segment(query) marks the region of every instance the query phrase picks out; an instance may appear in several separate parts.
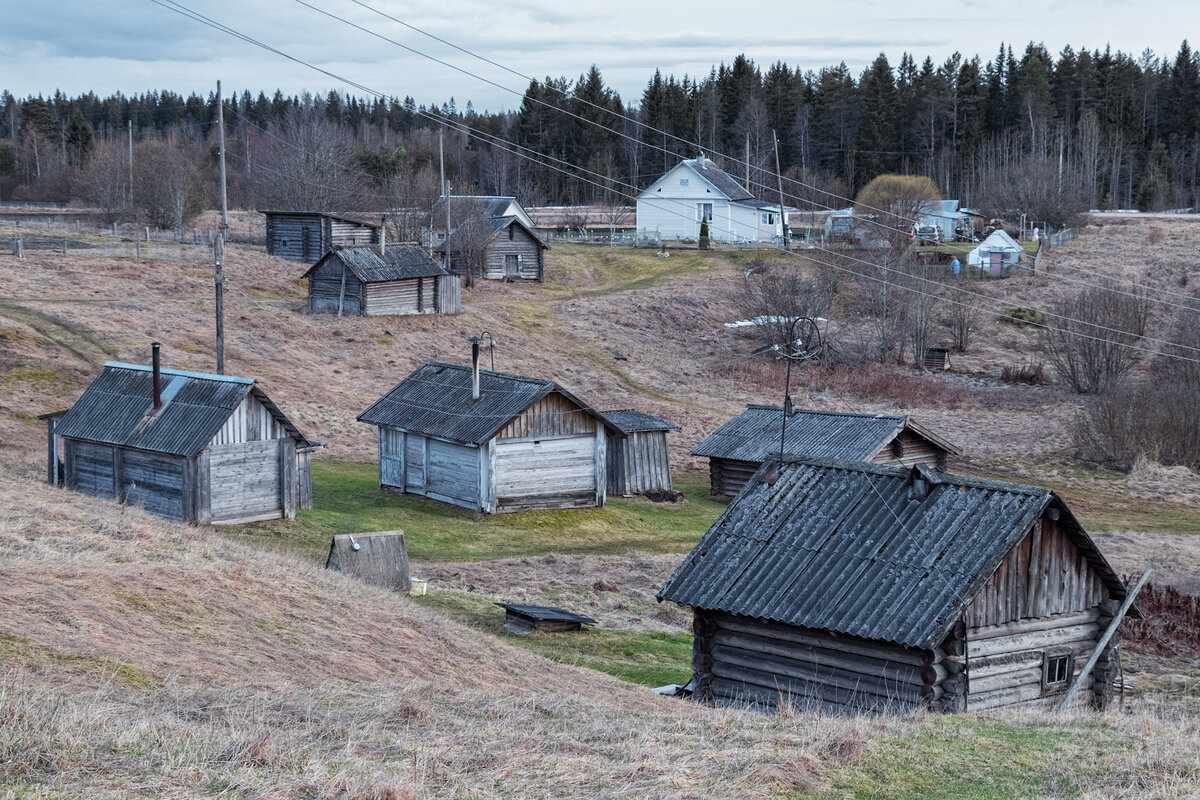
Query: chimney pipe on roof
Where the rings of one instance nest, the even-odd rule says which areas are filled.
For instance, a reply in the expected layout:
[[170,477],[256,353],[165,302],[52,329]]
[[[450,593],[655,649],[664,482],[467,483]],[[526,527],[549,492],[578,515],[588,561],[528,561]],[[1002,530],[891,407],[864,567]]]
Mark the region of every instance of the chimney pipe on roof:
[[159,342],[152,342],[152,363],[153,385],[153,408],[157,411],[162,406],[161,397],[160,368],[160,348],[161,346]]
[[482,338],[477,336],[473,336],[468,339],[472,345],[472,399],[477,401],[480,397],[479,345]]
[[386,230],[387,216],[383,215],[381,219],[381,224],[379,234],[379,253],[381,257],[386,258]]

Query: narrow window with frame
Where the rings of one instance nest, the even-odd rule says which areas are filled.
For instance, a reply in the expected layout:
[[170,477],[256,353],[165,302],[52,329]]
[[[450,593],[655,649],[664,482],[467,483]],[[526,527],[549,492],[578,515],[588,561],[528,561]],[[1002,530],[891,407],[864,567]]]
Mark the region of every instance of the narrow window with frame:
[[1074,656],[1067,654],[1044,654],[1043,669],[1043,693],[1047,694],[1066,690],[1074,671]]

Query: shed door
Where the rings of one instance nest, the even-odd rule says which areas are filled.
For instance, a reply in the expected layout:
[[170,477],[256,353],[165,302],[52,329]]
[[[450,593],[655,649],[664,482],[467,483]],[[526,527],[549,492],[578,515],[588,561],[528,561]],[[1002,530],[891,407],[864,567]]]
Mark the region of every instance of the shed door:
[[425,453],[426,441],[424,436],[409,434],[405,436],[404,455],[404,490],[410,492],[424,494],[426,490],[426,462]]
[[515,254],[505,254],[504,275],[506,279],[515,279],[519,277],[520,269],[519,256]]
[[989,254],[990,264],[990,271],[991,275],[996,276],[1002,274],[1004,253],[996,251]]
[[597,486],[595,447],[595,434],[586,436],[566,437],[535,440],[497,440],[495,447],[496,456],[495,479],[497,503],[500,508],[579,506],[594,504]]
[[380,484],[386,486],[403,488],[404,446],[405,435],[403,431],[387,428],[380,428]]
[[127,504],[141,507],[153,514],[172,520],[184,520],[183,496],[184,462],[182,458],[130,450],[125,450],[122,454],[121,487],[120,495]]
[[78,491],[91,495],[109,498],[114,498],[114,455],[112,446],[94,444],[78,441],[73,444],[72,475],[67,477]]
[[261,441],[211,446],[210,451],[210,499],[213,522],[275,518],[283,515],[280,474],[280,440]]

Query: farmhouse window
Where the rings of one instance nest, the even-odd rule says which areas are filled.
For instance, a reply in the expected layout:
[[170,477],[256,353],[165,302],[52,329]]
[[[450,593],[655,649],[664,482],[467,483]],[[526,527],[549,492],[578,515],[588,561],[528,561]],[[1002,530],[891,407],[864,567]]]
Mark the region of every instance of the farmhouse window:
[[689,179],[687,178],[681,178],[678,184],[682,187],[688,187],[689,185]]
[[1073,673],[1074,659],[1073,655],[1045,655],[1043,669],[1043,692],[1047,693],[1066,689]]
[[712,203],[703,203],[697,204],[698,216],[698,221],[707,221],[711,222],[713,218],[713,207]]
[[763,213],[761,216],[762,224],[774,224],[774,217],[773,213]]

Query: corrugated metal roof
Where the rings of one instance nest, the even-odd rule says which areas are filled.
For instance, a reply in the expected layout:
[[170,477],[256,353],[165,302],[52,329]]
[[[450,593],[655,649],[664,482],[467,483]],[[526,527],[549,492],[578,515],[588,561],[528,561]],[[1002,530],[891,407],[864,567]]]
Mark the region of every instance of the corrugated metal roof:
[[380,426],[395,428],[453,441],[478,445],[489,440],[506,425],[539,400],[552,392],[559,392],[609,428],[613,427],[605,418],[552,381],[480,369],[480,400],[472,400],[472,372],[471,367],[431,361],[418,368],[356,418],[360,421]]
[[614,426],[626,433],[662,430],[666,431],[675,430],[680,430],[679,426],[661,418],[635,409],[614,409],[601,412],[606,419]]
[[[491,228],[491,232],[488,238],[489,242],[510,226],[515,225],[525,231],[543,249],[550,249],[549,244],[531,228],[526,225],[516,216],[507,216],[503,217],[488,217],[487,221]],[[458,246],[456,240],[459,234],[460,228],[456,227],[448,238],[435,246],[435,252],[444,252],[448,243],[451,248],[451,252],[455,251]]]
[[380,254],[377,246],[366,245],[334,247],[301,277],[308,277],[329,259],[338,259],[366,284],[423,277],[435,277],[447,274],[445,270],[431,258],[425,250],[418,245],[385,245],[386,257]]
[[[866,459],[897,434],[907,423],[907,416],[858,414],[799,409],[787,421],[784,451],[814,458]],[[783,409],[777,406],[749,405],[745,411],[725,423],[692,449],[691,453],[698,456],[752,462],[765,461],[771,453],[779,453]]]
[[57,433],[65,437],[187,457],[193,457],[206,447],[239,404],[252,392],[276,417],[301,446],[309,443],[251,379],[167,369],[160,369],[163,406],[153,413],[153,374],[149,366],[108,362],[58,424]]
[[[764,465],[661,588],[658,598],[690,606],[922,648],[937,646],[962,611],[1051,501],[1062,503],[1049,489],[935,473],[923,467],[905,468],[841,461],[788,460],[772,485],[762,479],[775,465]],[[1080,528],[1076,537],[1118,598],[1121,584]],[[914,500],[909,486],[916,469],[934,484],[925,500]]]
[[381,222],[375,220],[374,215],[368,215],[351,212],[334,213],[313,211],[262,210],[261,210],[256,212],[268,216],[295,216],[327,218],[377,229],[382,227]]
[[[457,204],[476,203],[481,207],[485,215],[491,218],[504,217],[516,199],[515,196],[460,196],[450,195],[452,215]],[[445,211],[445,197],[440,197],[435,203],[431,211],[431,217],[436,228],[439,221],[444,225]]]
[[539,621],[563,621],[593,624],[597,621],[589,617],[571,612],[559,607],[549,607],[537,605],[527,605],[496,602],[496,605],[508,611]]

